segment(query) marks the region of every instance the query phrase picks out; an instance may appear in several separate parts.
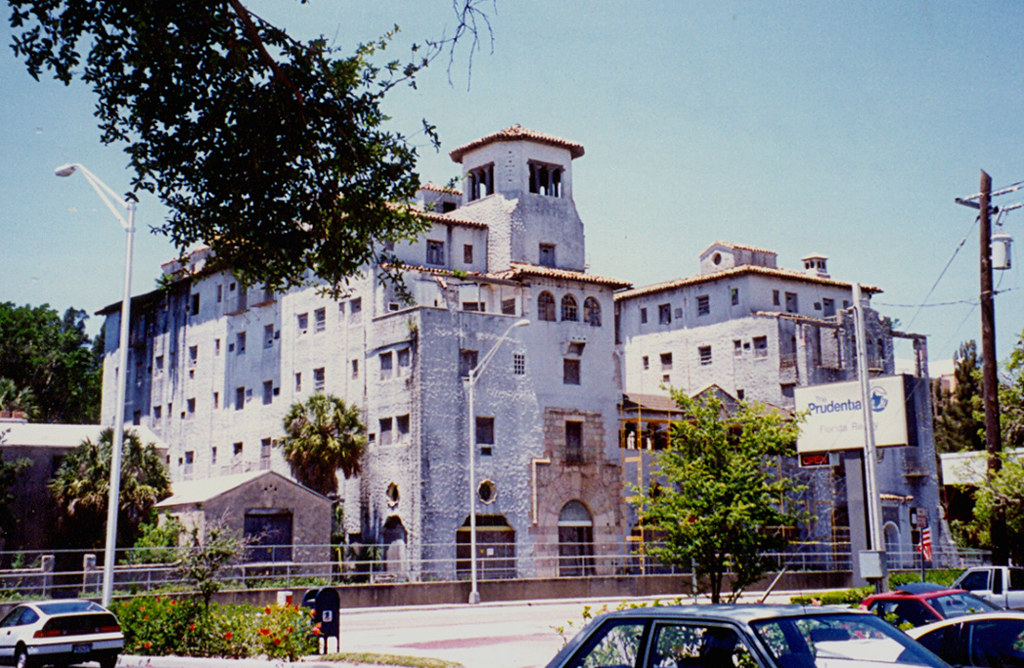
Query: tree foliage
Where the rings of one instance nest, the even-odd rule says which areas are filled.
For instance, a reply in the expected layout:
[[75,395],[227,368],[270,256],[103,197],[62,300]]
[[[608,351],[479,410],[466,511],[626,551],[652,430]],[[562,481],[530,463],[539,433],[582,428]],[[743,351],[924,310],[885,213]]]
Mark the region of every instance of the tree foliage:
[[4,406],[28,412],[30,419],[43,422],[96,423],[99,417],[102,360],[85,330],[86,311],[68,308],[62,317],[49,306],[17,306],[11,302],[0,303],[0,379],[9,379],[0,388]]
[[720,603],[725,572],[733,572],[732,596],[758,579],[771,567],[763,553],[782,549],[788,542],[784,531],[802,519],[801,513],[789,509],[791,499],[804,489],[793,480],[777,473],[778,457],[791,454],[799,429],[797,422],[741,402],[732,415],[727,415],[722,401],[713,396],[695,400],[676,390],[672,396],[686,418],[672,426],[669,446],[658,453],[656,475],[659,482],[634,501],[645,525],[661,537],[663,543],[652,552],[663,563],[695,568],[697,575],[708,577],[712,602]]
[[361,467],[361,458],[366,446],[366,431],[357,408],[346,404],[341,398],[316,392],[306,402],[293,404],[282,421],[286,435],[279,442],[292,469],[293,474],[299,482],[324,495],[336,494],[338,488],[337,470],[341,470],[345,478],[359,474]]
[[1001,511],[1005,518],[1007,533],[1008,556],[1012,563],[1019,564],[1024,562],[1024,460],[1004,456],[1000,470],[980,485],[975,494],[974,518],[966,528],[973,541],[980,547],[993,549],[990,533],[990,528],[997,511]]
[[[420,183],[415,170],[416,150],[407,137],[384,129],[383,96],[396,85],[413,82],[418,71],[468,30],[476,41],[477,0],[454,1],[458,27],[450,39],[413,47],[409,59],[377,62],[394,33],[352,48],[352,55],[344,55],[323,37],[301,41],[250,11],[238,0],[193,0],[189,2],[125,2],[121,0],[10,0],[14,51],[35,79],[47,72],[66,84],[77,78],[91,86],[97,97],[96,112],[103,142],[124,144],[133,173],[132,190],[154,192],[171,210],[170,218],[159,228],[182,252],[199,242],[212,247],[217,260],[249,282],[277,288],[306,282],[308,269],[334,289],[369,261],[392,261],[382,242],[411,238],[428,228],[425,220],[401,204],[411,199]],[[425,134],[437,145],[434,129],[424,122]]]
[[982,398],[982,378],[981,363],[975,341],[971,340],[961,344],[954,357],[954,377],[955,386],[951,391],[943,388],[938,380],[933,382],[933,402],[934,430],[936,450],[943,453],[985,449],[984,424]]
[[[32,460],[22,457],[11,460],[4,460],[2,450],[0,450],[0,548],[2,548],[6,539],[11,532],[15,520],[12,510],[14,496],[11,490],[22,471],[32,465]],[[6,435],[4,431],[0,430],[0,446],[4,443]]]
[[[113,428],[103,429],[97,442],[87,439],[65,457],[50,484],[50,491],[62,513],[60,525],[69,547],[95,547],[102,543],[106,521],[113,434]],[[124,433],[118,521],[118,542],[123,545],[134,544],[141,523],[148,519],[153,506],[170,494],[170,480],[165,466],[153,443],[143,445],[136,432],[129,430]]]
[[189,531],[184,545],[179,550],[179,573],[201,594],[204,604],[204,608],[208,610],[213,594],[220,590],[223,584],[219,577],[226,567],[238,559],[247,544],[247,540],[236,531],[226,526],[222,521],[208,522],[204,530],[194,527]]

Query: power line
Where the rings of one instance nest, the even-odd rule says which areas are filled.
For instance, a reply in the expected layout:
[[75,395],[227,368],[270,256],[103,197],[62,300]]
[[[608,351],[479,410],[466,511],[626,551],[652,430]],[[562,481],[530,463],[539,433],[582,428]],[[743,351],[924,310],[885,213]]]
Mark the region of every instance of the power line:
[[928,300],[949,268],[959,252],[966,242],[969,235],[980,218],[980,216],[975,219],[962,239],[954,250],[952,255],[939,275],[907,325],[909,331],[917,317],[926,304]]

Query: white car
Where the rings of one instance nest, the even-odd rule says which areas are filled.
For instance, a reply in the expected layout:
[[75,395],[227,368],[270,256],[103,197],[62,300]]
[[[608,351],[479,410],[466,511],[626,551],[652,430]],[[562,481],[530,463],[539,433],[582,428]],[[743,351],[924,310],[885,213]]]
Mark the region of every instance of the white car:
[[0,663],[25,668],[47,665],[62,666],[91,661],[99,662],[101,668],[114,668],[119,654],[123,649],[124,637],[119,623],[115,615],[98,604],[87,600],[68,599],[20,603],[0,621]]
[[1024,611],[1002,611],[976,614],[949,619],[910,629],[907,633],[933,652],[951,664],[987,667],[1002,667],[1024,666]]

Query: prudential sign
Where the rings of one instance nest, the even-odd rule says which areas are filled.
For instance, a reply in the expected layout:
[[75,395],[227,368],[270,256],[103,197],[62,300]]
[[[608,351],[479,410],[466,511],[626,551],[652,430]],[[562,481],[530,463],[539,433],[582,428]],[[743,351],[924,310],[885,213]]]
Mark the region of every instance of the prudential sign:
[[[856,449],[864,446],[862,398],[859,381],[795,388],[794,395],[797,411],[806,412],[806,420],[801,427],[801,434],[797,442],[798,452]],[[874,429],[876,446],[888,446],[907,445],[908,438],[904,376],[883,376],[871,378],[869,402]]]

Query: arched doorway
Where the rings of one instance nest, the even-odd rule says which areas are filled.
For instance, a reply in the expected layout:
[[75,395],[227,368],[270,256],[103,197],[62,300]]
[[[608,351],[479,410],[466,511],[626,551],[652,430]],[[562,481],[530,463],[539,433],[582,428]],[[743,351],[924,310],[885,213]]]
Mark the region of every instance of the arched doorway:
[[[904,554],[900,544],[900,533],[898,528],[894,522],[886,522],[883,526],[884,537],[888,568],[894,569],[908,567],[904,562]],[[911,562],[910,566],[912,569],[913,565]]]
[[391,515],[386,521],[382,531],[381,538],[384,548],[384,563],[386,572],[397,575],[405,575],[407,570],[406,555],[406,547],[407,535],[406,530],[399,516]]
[[[515,550],[515,531],[508,523],[503,515],[488,515],[478,514],[476,519],[477,529],[477,572],[480,579],[510,579],[516,577]],[[469,520],[468,516],[456,533],[457,542],[456,569],[458,579],[469,579],[471,570],[470,555],[471,542]]]
[[576,499],[565,504],[560,512],[558,521],[559,543],[559,560],[558,575],[567,577],[594,575],[593,523],[591,514],[584,504]]

